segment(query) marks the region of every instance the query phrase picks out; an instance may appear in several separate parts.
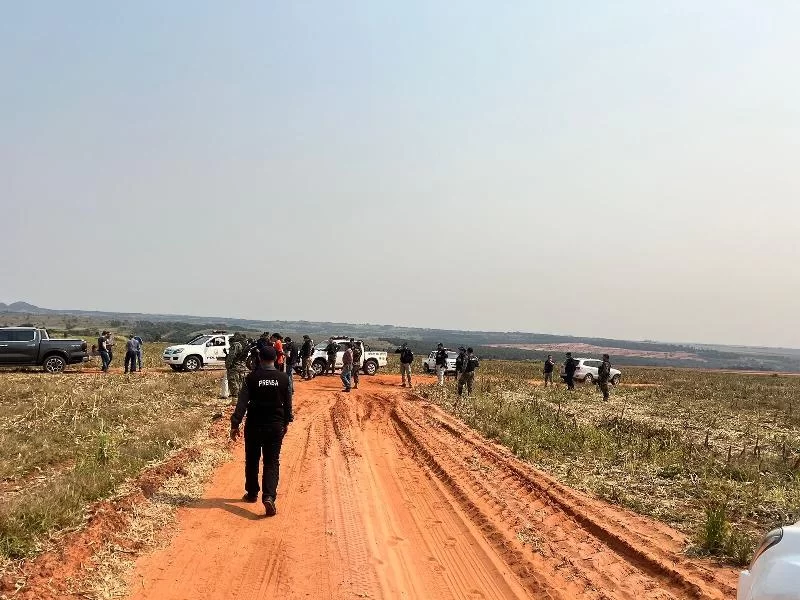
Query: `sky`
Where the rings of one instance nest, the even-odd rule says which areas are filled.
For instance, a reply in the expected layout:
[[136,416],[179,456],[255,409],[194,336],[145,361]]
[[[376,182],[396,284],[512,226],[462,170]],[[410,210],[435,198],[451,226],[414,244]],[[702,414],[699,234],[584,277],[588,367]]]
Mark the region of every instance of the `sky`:
[[4,250],[0,265],[0,301],[24,300],[44,307],[384,324],[479,330],[514,330],[631,339],[800,347],[794,309],[800,296],[797,241],[800,230],[800,80],[798,74],[800,2],[734,0],[489,2],[459,1],[299,2],[21,2],[4,4],[0,21],[0,224]]

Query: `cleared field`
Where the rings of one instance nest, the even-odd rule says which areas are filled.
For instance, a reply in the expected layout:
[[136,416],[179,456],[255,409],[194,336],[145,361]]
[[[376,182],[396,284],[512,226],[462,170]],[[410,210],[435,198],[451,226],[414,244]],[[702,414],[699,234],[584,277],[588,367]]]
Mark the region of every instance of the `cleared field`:
[[[50,535],[82,523],[89,502],[109,495],[127,478],[137,474],[146,464],[159,460],[188,442],[220,409],[218,376],[183,377],[169,372],[153,372],[124,375],[120,372],[103,374],[90,367],[56,376],[35,372],[3,372],[0,376],[0,562],[27,556],[39,550]],[[164,345],[146,346],[145,369],[155,366]],[[118,371],[122,353],[118,352],[114,362]]]
[[452,388],[423,387],[422,394],[454,414],[477,430],[511,448],[519,456],[557,476],[562,482],[668,523],[689,535],[694,545],[688,551],[723,556],[740,565],[747,562],[756,537],[776,524],[797,522],[800,505],[800,415],[796,405],[800,396],[800,378],[791,376],[747,375],[683,370],[624,368],[623,385],[614,388],[610,402],[603,402],[596,386],[581,386],[570,394],[562,384],[553,389],[541,387],[541,365],[532,363],[486,361],[477,378],[477,395],[459,403]]

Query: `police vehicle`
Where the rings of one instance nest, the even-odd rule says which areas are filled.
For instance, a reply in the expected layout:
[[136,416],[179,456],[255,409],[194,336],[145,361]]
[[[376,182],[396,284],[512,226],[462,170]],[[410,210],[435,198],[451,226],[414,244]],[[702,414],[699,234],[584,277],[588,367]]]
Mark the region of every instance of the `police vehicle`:
[[225,367],[225,359],[230,346],[230,338],[234,335],[223,331],[214,331],[208,334],[199,335],[185,344],[169,346],[163,351],[162,362],[169,365],[174,371],[196,371],[202,368],[211,367]]
[[800,523],[778,528],[765,535],[754,554],[749,568],[741,572],[738,585],[737,600],[787,600],[800,598]]
[[[375,375],[380,367],[385,367],[387,364],[387,352],[383,351],[372,351],[360,339],[354,342],[362,348],[362,371],[368,375]],[[327,367],[327,352],[325,350],[330,340],[325,340],[315,346],[312,356],[312,367],[316,375],[321,375]],[[345,344],[350,341],[350,337],[334,337],[333,341],[337,344],[338,348],[336,359],[336,369],[340,369],[343,364],[342,360],[345,348]]]

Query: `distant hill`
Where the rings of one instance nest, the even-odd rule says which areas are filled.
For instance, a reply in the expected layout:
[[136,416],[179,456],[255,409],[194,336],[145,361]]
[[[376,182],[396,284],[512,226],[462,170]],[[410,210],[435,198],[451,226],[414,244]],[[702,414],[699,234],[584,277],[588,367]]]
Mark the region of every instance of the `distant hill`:
[[93,335],[101,326],[140,332],[150,340],[183,341],[195,332],[216,329],[241,330],[251,332],[276,331],[298,337],[306,333],[318,341],[333,335],[346,335],[366,339],[388,348],[407,341],[416,353],[427,353],[440,341],[449,347],[472,346],[485,358],[529,359],[541,360],[550,352],[558,357],[569,349],[584,356],[598,356],[603,352],[610,353],[615,364],[796,372],[800,372],[800,350],[775,348],[670,343],[593,338],[524,332],[472,331],[429,329],[388,325],[298,321],[270,321],[224,317],[203,317],[188,315],[129,313],[42,308],[26,302],[14,302],[10,304],[0,303],[0,324],[22,324],[23,320],[45,324],[50,328],[60,327],[81,335]]

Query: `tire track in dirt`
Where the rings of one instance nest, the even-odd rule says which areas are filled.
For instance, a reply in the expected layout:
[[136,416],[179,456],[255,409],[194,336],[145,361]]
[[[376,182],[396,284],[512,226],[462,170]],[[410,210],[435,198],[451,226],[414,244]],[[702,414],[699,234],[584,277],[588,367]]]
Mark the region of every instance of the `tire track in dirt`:
[[478,435],[442,411],[399,388],[389,387],[381,377],[363,379],[359,390],[343,395],[336,378],[322,377],[296,385],[296,418],[284,442],[277,518],[265,519],[262,506],[239,503],[243,485],[243,455],[239,446],[235,460],[220,467],[203,501],[179,511],[179,530],[169,545],[140,560],[132,577],[133,598],[143,600],[255,598],[340,598],[466,600],[572,599],[659,600],[692,597],[717,600],[730,595],[728,571],[707,569],[679,555],[680,536],[665,526],[570,491]]

